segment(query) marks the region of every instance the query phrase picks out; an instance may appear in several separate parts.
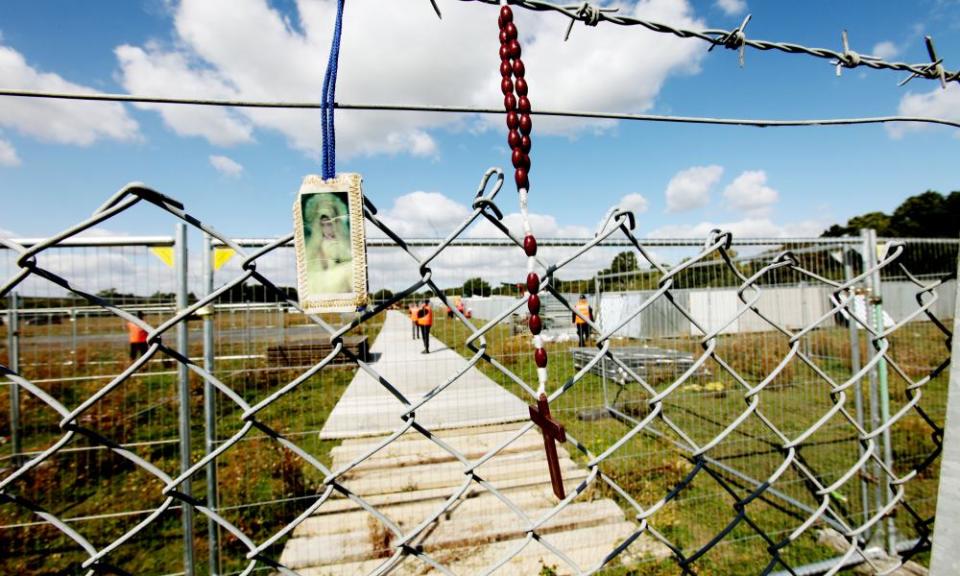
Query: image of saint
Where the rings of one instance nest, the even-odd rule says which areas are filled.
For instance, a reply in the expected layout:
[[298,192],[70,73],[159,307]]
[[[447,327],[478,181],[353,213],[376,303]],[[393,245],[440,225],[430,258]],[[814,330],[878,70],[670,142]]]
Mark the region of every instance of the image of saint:
[[347,192],[324,192],[302,195],[301,200],[302,204],[306,289],[310,295],[348,293],[353,292],[353,276],[351,234]]

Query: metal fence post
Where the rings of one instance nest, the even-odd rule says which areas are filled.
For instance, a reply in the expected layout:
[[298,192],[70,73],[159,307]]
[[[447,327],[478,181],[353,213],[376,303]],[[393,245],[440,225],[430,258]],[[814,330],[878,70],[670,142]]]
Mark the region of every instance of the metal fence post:
[[[871,397],[871,408],[873,412],[873,430],[890,420],[888,379],[886,361],[880,358],[871,374],[871,384],[875,384]],[[881,334],[884,330],[884,317],[882,303],[882,285],[879,269],[869,275],[870,298],[865,307],[868,322],[872,322],[875,331]],[[878,247],[876,231],[872,229],[862,230],[865,241],[865,257],[869,267],[876,268],[878,261]],[[884,545],[889,555],[896,555],[896,538],[894,518],[887,518],[884,524],[885,541]],[[881,434],[880,455],[886,467],[892,470],[892,448],[889,427]],[[891,497],[889,479],[885,474],[878,474],[877,478],[879,494],[877,504],[878,510],[887,503]],[[876,347],[870,347],[871,358],[878,353]]]
[[[9,296],[8,323],[8,358],[10,370],[19,374],[19,332],[18,295],[17,291],[10,291]],[[15,381],[10,381],[10,418],[11,452],[15,466],[19,466],[20,456],[22,450],[20,434],[20,413],[19,386]]]
[[[205,453],[210,454],[216,447],[216,396],[214,387],[209,381],[204,382]],[[214,334],[215,306],[210,303],[208,313],[204,315],[203,326],[203,365],[206,372],[213,373],[215,366]],[[214,269],[212,237],[205,233],[203,237],[203,294],[208,295],[214,291]],[[211,519],[208,520],[209,562],[209,575],[214,576],[219,574],[219,525]],[[218,505],[217,480],[217,467],[215,459],[206,466],[206,501],[209,508],[215,510]]]
[[[191,442],[189,373],[186,364],[180,362],[177,369],[179,410],[180,458],[181,473],[185,471],[191,466]],[[176,292],[176,305],[178,314],[188,306],[188,265],[187,232],[185,223],[177,223],[175,233],[175,268],[177,285]],[[194,572],[193,529],[193,508],[185,503],[182,508],[184,551],[184,571],[186,576],[192,576]],[[186,320],[177,323],[177,352],[185,357],[189,356],[188,328]],[[187,496],[192,495],[190,478],[186,478],[178,489]]]
[[78,339],[78,329],[79,313],[75,308],[71,308],[70,312],[71,332],[71,355],[73,358],[73,364],[75,370],[77,363]]
[[[851,350],[850,359],[851,364],[850,369],[852,374],[856,374],[861,368],[859,333],[859,327],[853,318],[856,308],[856,288],[852,286],[847,296],[851,306],[847,309],[849,338]],[[869,521],[870,513],[869,490],[867,481],[863,474],[859,474],[863,522]],[[862,382],[858,382],[854,387],[855,412],[857,423],[864,428],[864,414]],[[845,281],[850,281],[854,276],[853,266],[854,250],[843,247],[844,253],[843,257]],[[862,457],[865,449],[861,443],[859,452]],[[866,260],[861,260],[864,265]]]
[[[944,426],[943,451],[941,457],[941,463],[936,515],[937,521],[933,536],[932,555],[930,569],[933,576],[946,576],[960,573],[960,549],[957,545],[960,540],[960,499],[956,498],[956,489],[960,482],[960,361],[960,336],[960,289],[955,296],[952,348],[947,400]],[[958,257],[957,268],[960,279],[960,257]]]

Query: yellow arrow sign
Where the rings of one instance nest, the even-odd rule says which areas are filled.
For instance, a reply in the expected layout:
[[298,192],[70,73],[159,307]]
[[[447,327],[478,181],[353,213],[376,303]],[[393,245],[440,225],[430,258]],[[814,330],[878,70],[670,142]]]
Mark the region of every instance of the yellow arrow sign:
[[168,266],[172,268],[174,265],[174,252],[173,247],[151,247],[149,250]]
[[218,270],[236,254],[234,249],[227,247],[214,247],[214,270]]

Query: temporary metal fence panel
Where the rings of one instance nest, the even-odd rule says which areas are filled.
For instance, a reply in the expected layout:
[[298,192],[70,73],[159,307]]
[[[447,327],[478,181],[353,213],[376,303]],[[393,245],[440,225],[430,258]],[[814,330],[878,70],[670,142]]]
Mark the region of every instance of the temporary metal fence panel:
[[[925,242],[943,253],[926,259],[911,240],[889,242],[873,267],[854,258],[862,239],[740,240],[719,232],[699,241],[639,239],[626,212],[595,238],[543,241],[539,261],[554,320],[549,329],[551,411],[568,428],[562,456],[569,497],[551,501],[540,440],[525,416],[537,377],[524,333],[525,301],[514,283],[524,258],[518,237],[503,226],[495,197],[502,176],[486,174],[470,215],[447,239],[402,240],[368,208],[371,307],[357,313],[306,315],[297,307],[291,238],[234,241],[189,218],[178,203],[145,188],[125,189],[92,218],[100,222],[137,204],[186,220],[190,230],[189,274],[178,276],[148,247],[102,247],[76,264],[64,264],[75,229],[34,248],[5,239],[2,295],[20,294],[18,321],[37,309],[46,321],[22,328],[20,365],[0,355],[8,381],[4,402],[20,392],[20,452],[7,456],[0,482],[3,540],[18,543],[2,561],[8,571],[35,572],[84,568],[142,573],[279,571],[285,573],[483,573],[521,571],[588,573],[642,565],[645,573],[674,573],[681,569],[722,573],[790,569],[822,561],[838,567],[837,550],[819,541],[832,535],[844,561],[878,562],[876,546],[887,547],[886,530],[907,559],[930,543],[945,399],[948,330],[932,312],[951,273],[930,263],[957,261],[957,242]],[[436,301],[431,354],[421,356],[407,306],[425,299]],[[123,329],[137,309],[147,310],[148,355],[128,364]],[[887,311],[896,324],[878,329],[883,300],[872,298],[865,281],[875,272],[900,295],[913,285],[913,308],[898,295]],[[597,317],[587,347],[577,344],[571,319],[578,295],[587,295]],[[471,318],[456,312],[455,298],[478,278],[487,282],[491,297],[465,299]],[[923,269],[923,280],[896,268],[904,254]],[[889,387],[888,412],[870,402],[884,380]],[[172,347],[172,327],[186,333],[187,349]],[[854,308],[858,295],[873,316],[839,313]],[[74,339],[69,309],[85,315]],[[178,368],[189,370],[189,387],[178,390]],[[189,429],[190,454],[179,444]]]

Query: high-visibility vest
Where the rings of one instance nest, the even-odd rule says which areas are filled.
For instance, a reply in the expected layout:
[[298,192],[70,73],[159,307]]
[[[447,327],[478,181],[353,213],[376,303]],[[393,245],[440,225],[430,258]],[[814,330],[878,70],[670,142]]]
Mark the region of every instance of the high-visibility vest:
[[414,322],[417,323],[418,319],[417,318],[417,311],[418,309],[414,306],[410,306],[408,309],[409,318]]
[[575,324],[579,325],[585,323],[585,320],[582,318],[590,318],[590,310],[589,303],[585,300],[581,300],[576,304],[576,309],[579,315],[575,317]]
[[431,306],[427,305],[421,309],[426,312],[422,317],[418,317],[417,324],[421,326],[432,326],[433,322],[433,314]]
[[148,332],[138,325],[132,322],[127,322],[128,338],[129,343],[145,343],[147,340]]

